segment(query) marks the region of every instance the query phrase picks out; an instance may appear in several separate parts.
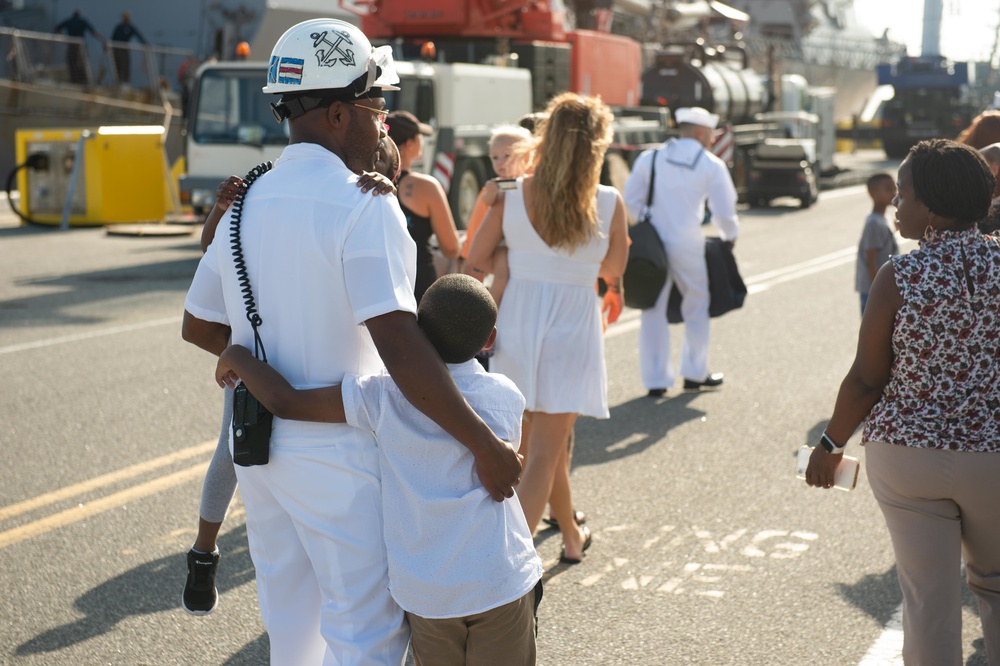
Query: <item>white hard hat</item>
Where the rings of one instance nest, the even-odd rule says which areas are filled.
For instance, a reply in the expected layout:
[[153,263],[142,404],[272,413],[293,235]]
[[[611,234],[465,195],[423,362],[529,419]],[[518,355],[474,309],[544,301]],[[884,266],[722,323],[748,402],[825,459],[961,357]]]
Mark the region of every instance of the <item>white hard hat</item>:
[[674,118],[678,124],[687,123],[707,127],[713,129],[717,127],[720,117],[707,111],[706,109],[699,107],[685,107],[683,108],[678,108],[674,114]]
[[373,48],[369,40],[356,26],[337,19],[321,18],[302,22],[288,29],[279,39],[273,48],[268,67],[267,83],[262,92],[270,94],[292,94],[313,91],[344,91],[343,100],[364,97],[373,87],[385,90],[400,90],[395,84],[400,82],[392,62],[391,46]]

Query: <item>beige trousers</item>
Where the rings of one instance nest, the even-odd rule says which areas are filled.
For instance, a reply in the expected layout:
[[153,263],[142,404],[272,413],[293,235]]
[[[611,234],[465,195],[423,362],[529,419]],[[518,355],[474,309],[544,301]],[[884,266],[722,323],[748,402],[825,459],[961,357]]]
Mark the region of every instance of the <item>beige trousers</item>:
[[867,476],[885,518],[895,552],[898,578],[903,595],[904,662],[908,666],[949,666],[962,664],[962,618],[960,562],[964,554],[967,583],[977,598],[989,664],[1000,665],[1000,453],[976,453],[935,450],[873,442],[866,444]]
[[465,617],[442,619],[428,619],[407,612],[406,616],[411,628],[411,645],[416,666],[534,666],[536,661],[535,626],[536,588],[521,598],[485,612]]

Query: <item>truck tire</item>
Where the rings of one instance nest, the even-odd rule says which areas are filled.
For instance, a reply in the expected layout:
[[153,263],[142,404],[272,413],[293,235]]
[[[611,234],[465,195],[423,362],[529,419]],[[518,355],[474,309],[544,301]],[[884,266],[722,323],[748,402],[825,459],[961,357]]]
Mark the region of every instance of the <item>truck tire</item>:
[[456,225],[461,230],[465,229],[479,193],[486,180],[486,167],[480,159],[464,158],[457,161],[451,182],[448,195],[449,202]]

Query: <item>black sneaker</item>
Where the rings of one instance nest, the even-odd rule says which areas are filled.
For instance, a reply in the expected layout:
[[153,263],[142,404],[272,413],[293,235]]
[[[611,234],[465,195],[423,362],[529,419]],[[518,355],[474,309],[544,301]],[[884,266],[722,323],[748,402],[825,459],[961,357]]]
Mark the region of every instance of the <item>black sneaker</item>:
[[182,597],[182,605],[185,611],[194,615],[208,615],[215,610],[218,600],[218,592],[216,588],[215,581],[220,555],[218,550],[212,553],[199,553],[192,549],[187,555],[188,576]]

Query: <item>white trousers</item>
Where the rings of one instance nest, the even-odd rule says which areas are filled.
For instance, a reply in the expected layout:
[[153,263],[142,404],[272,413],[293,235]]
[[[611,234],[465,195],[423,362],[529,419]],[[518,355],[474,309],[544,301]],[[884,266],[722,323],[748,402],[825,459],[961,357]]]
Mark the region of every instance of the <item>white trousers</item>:
[[699,238],[689,242],[665,242],[668,260],[668,278],[655,306],[642,312],[639,340],[639,357],[642,380],[646,389],[671,388],[675,379],[674,368],[671,360],[670,331],[666,316],[666,306],[675,281],[683,298],[684,337],[681,349],[680,373],[683,378],[704,382],[709,373],[708,360],[710,325],[709,311],[710,297],[703,239]]
[[271,442],[270,462],[266,466],[236,467],[241,494],[246,507],[248,539],[255,568],[261,614],[270,639],[271,664],[286,666],[399,666],[404,660],[409,634],[402,610],[393,601],[388,590],[387,561],[383,539],[378,453],[371,435],[351,429],[350,433],[324,445]]

